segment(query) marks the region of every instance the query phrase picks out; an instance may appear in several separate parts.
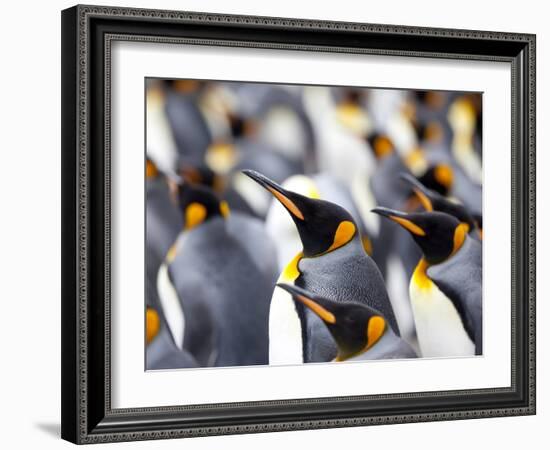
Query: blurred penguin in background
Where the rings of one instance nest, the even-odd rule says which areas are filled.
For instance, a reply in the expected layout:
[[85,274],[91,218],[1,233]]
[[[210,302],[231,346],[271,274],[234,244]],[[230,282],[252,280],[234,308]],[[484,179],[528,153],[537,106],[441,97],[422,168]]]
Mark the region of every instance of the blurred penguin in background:
[[207,149],[212,144],[212,137],[204,116],[198,106],[198,97],[202,94],[203,82],[196,80],[174,80],[166,82],[164,97],[165,105],[165,113],[172,130],[178,153],[176,165],[180,165],[183,162],[198,164],[204,160]]
[[162,370],[180,368],[193,368],[198,367],[196,360],[188,351],[177,347],[169,330],[165,320],[161,312],[153,306],[147,305],[146,310],[146,363],[145,365],[147,370]]
[[310,122],[302,107],[300,94],[286,86],[230,83],[222,83],[215,89],[208,102],[210,109],[216,111],[218,121],[226,121],[225,131],[219,126],[215,140],[207,150],[205,161],[212,170],[227,177],[227,187],[239,195],[257,217],[265,218],[269,204],[269,196],[252,188],[250,180],[241,174],[241,169],[247,168],[260,171],[281,182],[292,175],[305,172],[307,165],[311,166],[315,161],[313,150],[314,145]]
[[268,274],[269,270],[276,272],[275,252],[267,235],[261,228],[256,227],[254,218],[238,217],[238,223],[230,224],[233,219],[227,204],[221,201],[209,188],[184,182],[178,186],[179,206],[184,217],[185,227],[168,253],[165,263],[160,268],[157,283],[160,301],[175,342],[194,356],[200,366],[225,366],[266,364],[268,360],[268,322],[269,304],[276,274]]
[[146,162],[146,258],[146,282],[147,296],[155,307],[158,307],[158,298],[156,286],[157,273],[168,251],[183,228],[183,218],[175,203],[171,202],[169,183],[165,175],[160,171],[152,160],[147,157]]

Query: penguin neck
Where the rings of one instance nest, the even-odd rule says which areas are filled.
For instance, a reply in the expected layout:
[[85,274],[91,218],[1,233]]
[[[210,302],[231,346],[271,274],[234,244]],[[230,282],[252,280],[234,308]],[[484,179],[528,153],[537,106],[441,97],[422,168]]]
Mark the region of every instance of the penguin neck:
[[433,265],[436,265],[447,261],[455,255],[464,245],[464,244],[469,237],[462,227],[455,233],[454,244],[451,254],[444,260],[438,263],[429,263],[423,256],[418,263],[413,274],[412,279],[417,286],[421,289],[426,289],[431,288],[432,282],[427,274],[427,269]]
[[416,286],[417,286],[421,289],[429,289],[433,283],[430,279],[427,274],[427,270],[431,265],[423,258],[421,258],[415,269],[413,273],[412,280]]

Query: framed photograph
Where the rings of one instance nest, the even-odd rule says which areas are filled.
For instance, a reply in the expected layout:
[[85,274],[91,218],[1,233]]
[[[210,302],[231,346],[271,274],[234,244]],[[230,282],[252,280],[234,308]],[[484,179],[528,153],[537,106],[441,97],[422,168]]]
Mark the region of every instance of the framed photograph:
[[78,444],[535,414],[535,35],[121,8],[78,5],[62,12],[62,437]]

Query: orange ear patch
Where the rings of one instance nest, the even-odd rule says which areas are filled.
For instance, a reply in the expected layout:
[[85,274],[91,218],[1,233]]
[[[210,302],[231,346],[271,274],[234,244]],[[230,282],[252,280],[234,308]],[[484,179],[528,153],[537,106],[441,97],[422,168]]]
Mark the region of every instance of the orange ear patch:
[[454,253],[460,249],[466,238],[467,233],[468,235],[469,228],[468,224],[464,223],[460,223],[455,229],[453,247],[453,253]]
[[342,221],[339,225],[335,233],[334,239],[332,244],[327,251],[328,252],[336,249],[341,247],[346,244],[352,239],[356,232],[356,228],[353,222],[347,221]]
[[367,327],[367,350],[371,348],[381,338],[384,333],[386,327],[386,323],[384,318],[380,316],[374,316],[370,318]]
[[446,164],[441,164],[436,167],[434,173],[434,177],[439,183],[447,188],[451,187],[453,183],[454,177],[452,168]]
[[202,223],[205,219],[207,215],[207,211],[205,206],[201,204],[196,202],[192,202],[186,207],[185,212],[185,229],[189,230],[197,226]]
[[160,321],[158,313],[152,308],[147,307],[146,312],[146,343],[149,344],[157,335],[160,329]]

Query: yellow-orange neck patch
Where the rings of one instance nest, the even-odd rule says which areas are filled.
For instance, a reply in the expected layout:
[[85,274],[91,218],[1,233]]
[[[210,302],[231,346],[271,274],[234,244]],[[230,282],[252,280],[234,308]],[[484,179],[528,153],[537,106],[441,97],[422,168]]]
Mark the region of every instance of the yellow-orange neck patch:
[[287,265],[283,271],[281,275],[280,280],[286,282],[293,282],[300,276],[300,272],[298,266],[299,262],[303,256],[303,252],[299,252]]
[[189,230],[194,228],[200,224],[205,220],[207,215],[207,211],[205,206],[197,202],[192,202],[186,207],[185,212],[185,229]]
[[373,250],[373,246],[371,241],[368,236],[365,235],[361,237],[361,239],[363,247],[367,254],[371,255],[372,257]]
[[428,276],[426,272],[429,266],[428,262],[422,257],[416,267],[412,277],[412,282],[420,289],[430,289],[432,285],[432,282]]
[[169,264],[173,262],[177,255],[177,250],[178,244],[177,246],[178,241],[176,239],[176,241],[169,249],[166,255],[165,259]]
[[228,203],[225,201],[221,201],[220,204],[220,211],[221,215],[225,218],[229,217],[230,213],[230,209]]

